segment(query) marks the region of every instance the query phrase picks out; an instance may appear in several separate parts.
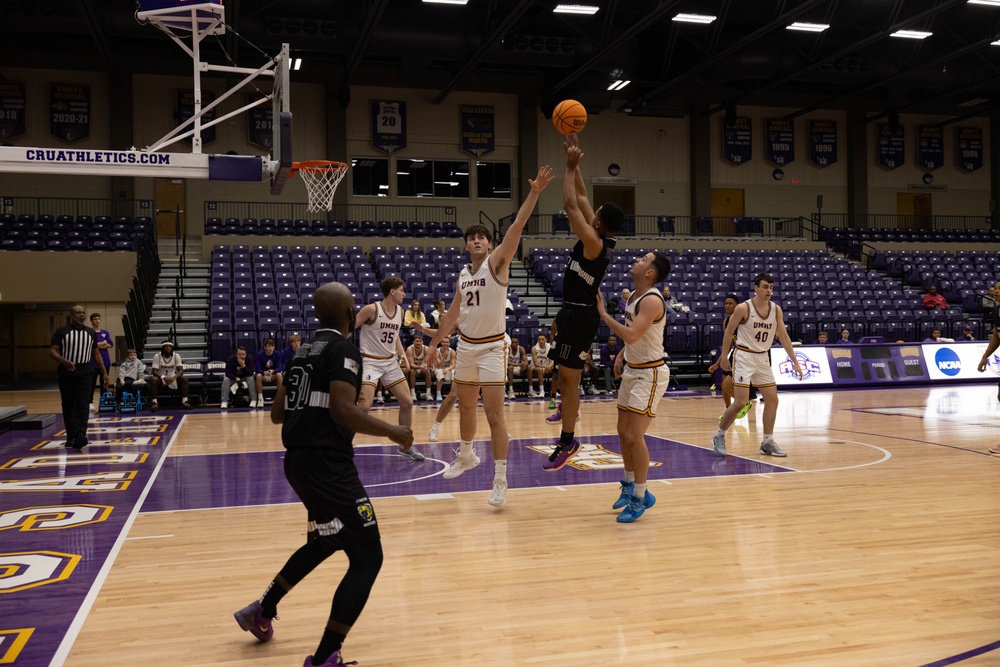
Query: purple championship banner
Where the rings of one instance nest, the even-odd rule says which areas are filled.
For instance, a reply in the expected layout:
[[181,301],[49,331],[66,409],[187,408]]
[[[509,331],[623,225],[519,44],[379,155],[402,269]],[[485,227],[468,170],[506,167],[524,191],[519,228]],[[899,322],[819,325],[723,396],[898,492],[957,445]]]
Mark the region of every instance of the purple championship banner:
[[735,165],[740,165],[750,161],[752,157],[752,120],[748,117],[736,117],[734,125],[728,125],[723,118],[723,158]]
[[917,147],[918,163],[921,168],[932,171],[937,169],[944,165],[944,148],[943,129],[938,126],[918,126],[918,143]]
[[897,131],[893,132],[889,124],[878,124],[876,130],[878,139],[877,144],[877,153],[878,163],[885,168],[890,170],[895,169],[905,164],[905,129],[900,125]]
[[72,142],[89,136],[90,122],[90,86],[57,84],[51,84],[50,89],[50,130],[53,135],[66,142]]
[[766,129],[766,161],[779,167],[784,166],[794,161],[795,157],[794,122],[790,120],[778,119],[766,119],[765,123]]
[[808,126],[810,154],[810,162],[823,169],[834,164],[838,161],[837,146],[837,128],[836,121],[828,120],[810,120]]
[[485,105],[462,105],[460,109],[461,121],[461,150],[477,157],[493,152],[495,147],[494,106]]
[[957,164],[967,172],[973,172],[983,167],[983,145],[982,132],[981,128],[959,127],[956,131]]
[[0,531],[4,531],[0,556],[0,603],[6,611],[0,624],[0,664],[30,667],[62,664],[114,560],[163,459],[167,447],[182,420],[169,415],[91,416],[88,430],[89,446],[78,452],[64,448],[65,434],[60,417],[56,426],[41,430],[14,430],[0,435]]
[[979,361],[987,348],[987,341],[954,343],[870,344],[795,346],[794,350],[805,375],[800,379],[794,375],[794,365],[782,348],[776,347],[771,349],[771,366],[777,385],[783,388],[796,388],[869,386],[889,384],[996,381],[1000,375],[1000,354],[993,354],[988,361],[987,372],[978,373]]
[[26,131],[25,116],[26,99],[24,83],[4,81],[0,83],[0,139],[5,140],[24,133]]

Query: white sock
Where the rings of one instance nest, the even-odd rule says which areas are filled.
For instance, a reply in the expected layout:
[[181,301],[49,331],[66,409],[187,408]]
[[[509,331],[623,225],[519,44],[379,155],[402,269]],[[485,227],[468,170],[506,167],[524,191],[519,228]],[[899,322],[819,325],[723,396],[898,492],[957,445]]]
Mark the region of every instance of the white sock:
[[440,425],[441,427],[441,422],[439,422],[435,421],[432,428],[435,429],[439,429]]
[[625,471],[625,479],[626,483],[634,483],[635,481],[635,472],[633,471]]
[[474,452],[473,447],[473,441],[466,441],[462,440],[460,443],[460,449],[459,456],[466,458],[471,457]]
[[501,480],[506,481],[507,464],[507,460],[495,460],[495,480]]
[[188,401],[188,397],[187,396],[183,396],[182,398],[182,402],[186,402]]
[[773,434],[766,434],[766,432],[763,436],[763,440],[762,442],[766,444],[769,443],[773,443]]
[[725,437],[726,431],[720,427],[717,431],[716,435],[724,437]]
[[647,484],[645,483],[640,484],[636,482],[634,490],[633,495],[641,500],[644,498],[646,491]]

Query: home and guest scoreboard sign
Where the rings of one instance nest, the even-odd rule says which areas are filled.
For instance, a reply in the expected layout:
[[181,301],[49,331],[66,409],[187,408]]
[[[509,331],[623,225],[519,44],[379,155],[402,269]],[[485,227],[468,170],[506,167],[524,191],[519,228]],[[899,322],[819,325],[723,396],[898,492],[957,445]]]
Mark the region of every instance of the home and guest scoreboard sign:
[[50,125],[52,134],[63,141],[72,142],[89,136],[90,118],[90,90],[88,86],[61,84],[51,84],[50,89]]
[[919,126],[918,131],[918,141],[917,145],[918,153],[917,159],[920,167],[929,171],[935,170],[944,165],[943,129],[938,126]]
[[956,129],[957,139],[957,158],[959,166],[967,172],[973,172],[983,167],[983,145],[982,132],[981,128],[960,127]]
[[26,129],[25,118],[25,83],[0,81],[0,139],[5,140],[24,133]]
[[808,128],[810,153],[810,162],[821,168],[828,167],[836,163],[838,158],[837,145],[837,126],[835,121],[829,120],[810,120]]
[[766,161],[776,166],[781,167],[793,162],[795,157],[794,126],[793,121],[781,119],[766,119]]
[[751,119],[747,117],[738,117],[732,125],[727,124],[723,118],[724,127],[723,136],[723,156],[725,160],[737,165],[749,162],[752,158],[752,126]]
[[905,164],[905,134],[902,124],[894,133],[889,124],[879,124],[877,128],[878,142],[878,163],[887,169],[895,169]]

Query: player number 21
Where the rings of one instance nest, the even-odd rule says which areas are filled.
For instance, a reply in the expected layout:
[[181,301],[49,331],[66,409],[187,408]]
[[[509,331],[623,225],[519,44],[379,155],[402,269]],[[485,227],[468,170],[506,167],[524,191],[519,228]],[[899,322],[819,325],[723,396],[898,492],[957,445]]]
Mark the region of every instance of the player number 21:
[[762,343],[767,342],[769,336],[769,332],[765,331],[758,331],[755,337],[758,342]]
[[[467,298],[466,305],[471,307],[472,305],[479,306],[480,304],[480,294],[478,290],[467,293]],[[472,302],[475,301],[475,303]]]

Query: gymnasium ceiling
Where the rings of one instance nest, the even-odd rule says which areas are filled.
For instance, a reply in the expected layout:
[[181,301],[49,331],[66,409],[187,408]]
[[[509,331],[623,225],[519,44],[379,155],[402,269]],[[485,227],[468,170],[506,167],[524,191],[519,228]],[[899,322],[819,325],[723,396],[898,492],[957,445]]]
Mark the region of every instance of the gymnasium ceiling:
[[[575,0],[601,7],[594,16],[552,13],[557,2],[522,0],[469,0],[466,6],[430,4],[415,0],[225,0],[228,34],[204,42],[208,61],[257,67],[263,62],[260,51],[273,55],[284,41],[304,63],[292,81],[327,82],[333,95],[346,101],[353,85],[380,85],[429,89],[438,103],[457,90],[517,92],[526,106],[540,105],[545,112],[559,99],[577,98],[592,112],[617,112],[649,116],[684,116],[695,104],[716,113],[742,105],[787,106],[791,116],[818,108],[862,107],[872,120],[895,112],[944,114],[952,118],[988,114],[1000,108],[1000,45],[1000,7],[952,0]],[[104,70],[121,84],[134,72],[191,74],[190,59],[158,29],[135,21],[135,0],[0,0],[0,40],[8,66]],[[793,32],[785,28],[794,21],[830,24],[823,33]],[[717,16],[709,25],[675,22],[678,12]],[[900,28],[934,33],[922,41],[888,36]],[[618,78],[632,83],[614,94],[606,88]]]

